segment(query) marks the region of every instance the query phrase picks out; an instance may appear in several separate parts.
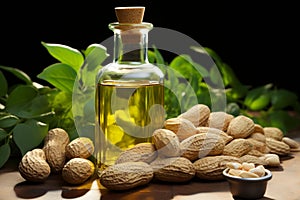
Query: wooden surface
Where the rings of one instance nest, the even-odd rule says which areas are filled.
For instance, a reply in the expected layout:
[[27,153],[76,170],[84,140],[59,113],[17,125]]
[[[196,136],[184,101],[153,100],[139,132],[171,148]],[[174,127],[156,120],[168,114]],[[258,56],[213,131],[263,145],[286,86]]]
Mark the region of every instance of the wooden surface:
[[[59,175],[51,175],[45,183],[35,184],[25,181],[21,176],[17,170],[18,160],[11,160],[5,166],[0,169],[0,200],[29,199],[41,199],[46,200],[69,199],[92,200],[102,199],[100,200],[187,200],[195,200],[199,199],[204,200],[218,199],[225,200],[231,200],[233,199],[229,190],[229,184],[225,181],[208,182],[206,181],[194,180],[188,183],[180,184],[176,184],[150,183],[149,185],[124,192],[109,192],[99,184],[98,179],[92,180],[81,186],[76,187],[65,184]],[[300,200],[300,152],[293,152],[288,156],[280,158],[282,162],[280,167],[272,168],[267,168],[272,171],[273,175],[272,179],[268,182],[267,189],[263,200]],[[300,142],[300,137],[295,139]]]

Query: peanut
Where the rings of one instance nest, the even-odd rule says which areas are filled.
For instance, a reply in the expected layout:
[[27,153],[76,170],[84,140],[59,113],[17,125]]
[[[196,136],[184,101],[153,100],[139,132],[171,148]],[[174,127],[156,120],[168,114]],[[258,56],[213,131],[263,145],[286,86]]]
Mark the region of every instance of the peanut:
[[232,139],[233,141],[233,137],[229,135],[225,132],[221,130],[216,128],[208,127],[200,126],[202,127],[198,127],[195,129],[197,129],[199,133],[203,133],[216,134],[217,137],[219,137],[223,139],[225,144],[229,143]]
[[246,154],[250,151],[252,150],[252,144],[246,139],[240,138],[238,138],[233,140],[224,146],[223,155],[227,155],[231,156],[240,157]]
[[225,145],[224,141],[214,134],[204,133],[201,133],[194,135],[182,141],[180,145],[182,150],[181,149],[182,154],[181,156],[186,158],[192,161],[196,160],[196,159],[204,157],[208,155],[218,155],[222,154]]
[[254,132],[247,138],[251,138],[261,142],[265,143],[266,139],[265,135],[262,133],[258,132]]
[[69,142],[69,137],[68,133],[64,130],[60,128],[56,128],[49,130],[44,140],[44,145],[43,149],[45,153],[47,162],[51,168],[51,172],[52,172],[56,173],[61,171],[64,166],[66,160],[65,149]]
[[222,180],[224,179],[223,174],[222,175],[224,169],[226,169],[227,163],[230,162],[240,162],[238,158],[233,156],[217,155],[219,156],[209,156],[196,160],[193,164],[196,171],[196,177],[206,180]]
[[254,128],[254,133],[260,133],[264,135],[264,129],[260,124],[256,124],[256,122]]
[[157,150],[159,155],[165,157],[175,157],[180,156],[181,152],[179,139],[175,133],[167,129],[158,129],[156,130],[155,130],[152,136],[152,140]]
[[264,128],[264,133],[266,137],[272,138],[276,140],[281,141],[284,136],[283,131],[280,129],[276,127],[264,127],[263,130]]
[[169,118],[171,119],[167,119],[164,123],[164,128],[172,131],[176,134],[179,139],[179,141],[181,141],[193,135],[197,134],[198,131],[191,121],[188,120],[183,118]]
[[216,112],[211,112],[209,117],[208,120],[208,126],[212,128],[216,128],[221,130],[223,131],[227,131],[228,126],[230,122],[234,117],[234,116],[225,112],[219,111],[218,112],[214,111]]
[[240,162],[244,163],[242,162],[252,163],[256,165],[264,165],[264,166],[268,165],[268,161],[267,161],[261,157],[254,156],[252,155],[247,154],[241,157],[240,158]]
[[246,139],[252,146],[252,150],[256,150],[262,153],[266,153],[270,150],[269,149],[265,142],[263,142],[256,140],[252,138],[248,138]]
[[[259,157],[264,155],[265,154],[257,150],[253,149],[249,151],[246,155],[251,155],[252,156]],[[265,148],[268,149],[268,148],[269,147]],[[269,152],[268,150],[267,153]]]
[[267,162],[267,166],[274,167],[276,167],[280,166],[281,163],[280,158],[277,154],[271,153],[267,153],[269,154],[266,154],[258,158],[265,160]]
[[95,168],[93,162],[90,161],[90,160],[83,158],[72,158],[65,164],[62,170],[62,177],[67,183],[74,184],[81,184],[83,183],[91,177],[94,173]]
[[289,137],[286,136],[282,138],[282,141],[290,146],[291,150],[298,149],[299,149],[300,145],[300,143],[293,139]]
[[18,168],[20,173],[23,178],[29,181],[34,182],[44,182],[47,178],[50,175],[51,171],[50,167],[46,161],[46,157],[44,151],[41,149],[34,149],[32,150],[27,152],[22,158],[19,164]]
[[91,156],[94,152],[94,146],[93,142],[90,138],[84,137],[78,137],[73,140],[66,146],[65,151],[66,157],[70,159],[73,158],[77,157],[80,158],[87,158]]
[[118,164],[130,161],[133,162],[137,162],[139,161],[149,163],[153,161],[157,156],[157,152],[155,147],[154,144],[144,142],[146,143],[141,143],[137,144],[129,149],[126,150],[121,153],[115,162],[115,164]]
[[238,175],[242,178],[257,178],[260,177],[256,174],[248,171],[243,171],[242,169],[242,172]]
[[290,153],[290,146],[283,142],[281,141],[277,141],[279,140],[269,137],[266,138],[266,143],[270,150],[270,153],[274,153],[282,156],[287,155]]
[[241,166],[243,170],[249,171],[251,169],[255,168],[255,164],[254,163],[246,162],[242,162]]
[[249,170],[249,172],[251,172],[258,175],[260,177],[264,176],[265,174],[265,167],[264,169],[263,165],[259,165],[254,168]]
[[144,162],[123,162],[125,163],[116,164],[108,167],[103,171],[102,171],[100,175],[100,183],[105,187],[110,190],[126,190],[134,188],[140,186],[148,184],[153,178],[154,174],[153,170],[150,166],[150,165]]
[[227,134],[231,135],[234,138],[245,138],[249,136],[250,134],[254,132],[255,125],[254,121],[250,118],[241,114],[230,121],[229,126],[228,124]]
[[195,127],[201,126],[205,126],[209,117],[210,113],[210,109],[207,105],[203,104],[197,104],[193,106],[185,112],[179,115],[178,118],[183,118],[188,120],[192,122]]
[[153,169],[154,173],[154,178],[161,181],[172,182],[186,182],[192,179],[195,175],[195,170],[193,165],[191,161],[183,157],[171,157],[173,158],[158,159],[154,161],[150,164]]

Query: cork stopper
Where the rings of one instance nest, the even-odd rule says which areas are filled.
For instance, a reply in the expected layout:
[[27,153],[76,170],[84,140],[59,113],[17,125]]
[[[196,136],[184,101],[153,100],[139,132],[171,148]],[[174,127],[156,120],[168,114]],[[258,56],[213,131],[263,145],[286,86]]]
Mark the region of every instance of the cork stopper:
[[132,6],[128,7],[115,7],[115,11],[116,15],[117,18],[119,23],[120,23],[139,24],[143,22],[144,13],[145,9],[145,7],[141,6]]

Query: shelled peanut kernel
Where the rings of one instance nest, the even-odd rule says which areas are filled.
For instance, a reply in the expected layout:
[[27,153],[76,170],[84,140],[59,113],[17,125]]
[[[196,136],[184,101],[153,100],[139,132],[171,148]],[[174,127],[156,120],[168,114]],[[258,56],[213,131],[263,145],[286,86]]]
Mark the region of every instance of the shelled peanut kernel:
[[244,163],[239,163],[230,162],[225,165],[229,168],[228,173],[229,174],[233,176],[235,176],[243,178],[257,178],[261,177],[265,175],[265,169],[263,165],[257,165],[256,167],[254,163],[242,162]]

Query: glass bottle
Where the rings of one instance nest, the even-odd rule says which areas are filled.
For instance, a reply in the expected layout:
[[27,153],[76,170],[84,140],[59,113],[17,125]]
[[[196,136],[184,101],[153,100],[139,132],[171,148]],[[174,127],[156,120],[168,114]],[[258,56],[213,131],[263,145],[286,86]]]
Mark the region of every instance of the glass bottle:
[[[120,153],[128,149],[141,142],[151,142],[151,137],[154,130],[162,127],[164,120],[164,86],[163,84],[164,76],[162,72],[159,68],[148,61],[148,33],[154,26],[150,23],[143,22],[139,23],[132,23],[131,21],[124,23],[118,22],[110,23],[109,28],[114,32],[114,50],[113,61],[102,68],[97,75],[96,98],[96,138],[99,142],[99,149],[96,153],[97,167],[100,172],[108,166],[113,165]],[[134,12],[132,8],[127,12]]]

